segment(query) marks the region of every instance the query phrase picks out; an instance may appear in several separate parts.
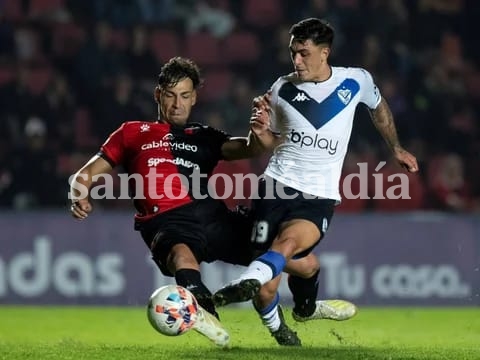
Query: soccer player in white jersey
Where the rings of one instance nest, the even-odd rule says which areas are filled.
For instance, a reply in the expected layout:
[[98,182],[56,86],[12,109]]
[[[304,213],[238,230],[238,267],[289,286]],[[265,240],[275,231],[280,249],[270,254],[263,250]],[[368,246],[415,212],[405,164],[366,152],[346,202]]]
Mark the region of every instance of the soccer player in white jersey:
[[[360,102],[368,107],[373,122],[391,150],[396,160],[409,172],[418,172],[418,165],[415,157],[400,145],[392,115],[386,101],[382,97],[369,72],[362,68],[330,66],[328,60],[334,36],[333,28],[325,21],[310,17],[293,25],[290,31],[291,38],[289,46],[294,72],[278,79],[273,85],[269,93],[258,99],[259,117],[270,124],[271,129],[279,134],[279,138],[263,137],[264,145],[275,149],[264,174],[264,178],[259,185],[260,199],[254,201],[257,223],[257,227],[252,240],[264,253],[252,262],[241,276],[216,292],[213,298],[217,306],[246,301],[256,295],[261,285],[280,275],[287,261],[307,256],[326,233],[336,205],[341,201],[339,187],[341,172],[349,141],[356,107]],[[332,302],[316,301],[318,287],[317,274],[306,280],[295,276],[289,276],[288,284],[297,299],[292,314],[295,320],[300,321],[323,318],[325,311],[333,311],[339,319],[346,319],[354,315],[356,309],[354,305],[345,301]]]

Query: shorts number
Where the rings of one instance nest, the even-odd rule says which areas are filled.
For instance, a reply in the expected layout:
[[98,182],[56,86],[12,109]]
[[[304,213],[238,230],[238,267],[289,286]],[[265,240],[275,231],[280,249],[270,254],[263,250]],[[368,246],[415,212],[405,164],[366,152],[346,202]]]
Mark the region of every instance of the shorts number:
[[255,222],[252,231],[251,242],[253,243],[257,243],[261,244],[265,243],[268,239],[268,223],[265,221],[257,221],[259,222]]

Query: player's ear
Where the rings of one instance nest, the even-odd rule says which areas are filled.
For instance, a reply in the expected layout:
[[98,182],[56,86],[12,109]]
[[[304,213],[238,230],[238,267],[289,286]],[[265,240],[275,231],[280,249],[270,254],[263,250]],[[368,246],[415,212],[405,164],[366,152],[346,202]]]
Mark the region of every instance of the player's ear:
[[323,47],[322,50],[322,54],[325,59],[327,59],[329,55],[331,50],[330,47],[326,46],[327,47]]
[[160,97],[161,91],[159,87],[160,86],[156,86],[154,90],[154,98],[156,103],[160,103]]

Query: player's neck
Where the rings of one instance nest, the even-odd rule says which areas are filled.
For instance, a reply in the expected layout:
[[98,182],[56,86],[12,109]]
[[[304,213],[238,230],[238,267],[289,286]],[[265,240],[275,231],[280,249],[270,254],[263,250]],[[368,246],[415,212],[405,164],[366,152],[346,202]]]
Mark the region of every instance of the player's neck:
[[312,82],[316,83],[320,83],[325,81],[331,78],[332,74],[332,70],[330,65],[328,64],[326,64],[326,65],[322,67],[318,73],[312,80]]

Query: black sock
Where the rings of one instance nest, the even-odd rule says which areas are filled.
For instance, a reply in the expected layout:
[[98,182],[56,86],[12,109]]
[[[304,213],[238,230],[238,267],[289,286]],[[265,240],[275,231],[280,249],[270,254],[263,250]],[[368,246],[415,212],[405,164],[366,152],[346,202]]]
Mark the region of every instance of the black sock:
[[188,289],[195,297],[200,306],[213,315],[218,318],[219,318],[218,314],[215,310],[214,304],[212,300],[212,294],[202,281],[200,272],[198,270],[190,269],[182,269],[175,272],[175,277],[177,284]]
[[313,276],[307,279],[302,278],[295,276],[290,275],[288,278],[288,286],[293,296],[294,306],[293,311],[297,314],[304,317],[312,315],[314,313],[316,306],[316,301],[319,285],[318,280],[319,270]]

